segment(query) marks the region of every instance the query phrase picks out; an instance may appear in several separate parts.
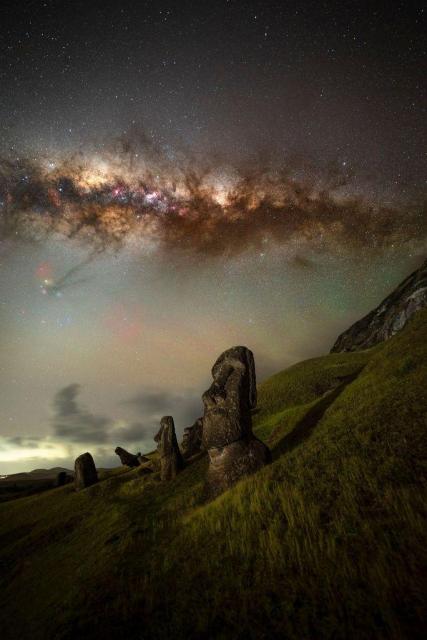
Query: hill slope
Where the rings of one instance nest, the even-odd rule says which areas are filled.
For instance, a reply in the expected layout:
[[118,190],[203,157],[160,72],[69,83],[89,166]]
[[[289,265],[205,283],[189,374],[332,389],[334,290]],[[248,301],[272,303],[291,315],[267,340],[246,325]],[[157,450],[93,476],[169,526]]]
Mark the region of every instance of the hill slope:
[[384,344],[358,353],[332,354],[296,365],[265,382],[259,389],[259,409],[255,416],[255,432],[272,446],[273,463],[209,504],[203,503],[203,480],[208,462],[202,457],[170,484],[161,484],[156,475],[139,477],[137,470],[117,474],[76,495],[70,485],[0,506],[1,614],[4,638],[220,638],[414,638],[422,636],[423,598],[426,588],[426,450],[427,310],[415,314],[403,331]]

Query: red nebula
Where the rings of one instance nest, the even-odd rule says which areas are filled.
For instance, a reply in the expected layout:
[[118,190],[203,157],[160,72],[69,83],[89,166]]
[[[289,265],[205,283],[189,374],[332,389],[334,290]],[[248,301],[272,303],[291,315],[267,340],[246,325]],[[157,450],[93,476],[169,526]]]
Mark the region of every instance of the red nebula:
[[131,342],[139,336],[142,330],[142,326],[135,310],[130,309],[121,304],[117,304],[104,319],[104,324],[116,337],[125,342]]
[[52,267],[50,263],[48,262],[43,262],[37,267],[36,272],[36,276],[40,279],[44,280],[51,279],[52,277]]

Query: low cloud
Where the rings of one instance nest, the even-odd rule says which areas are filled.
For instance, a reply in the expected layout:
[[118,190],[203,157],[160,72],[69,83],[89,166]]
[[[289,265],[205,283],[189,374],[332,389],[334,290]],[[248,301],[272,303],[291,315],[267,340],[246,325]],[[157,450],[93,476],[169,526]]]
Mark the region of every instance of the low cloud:
[[81,389],[80,384],[74,383],[61,389],[55,394],[52,405],[53,409],[52,425],[53,429],[53,438],[70,444],[75,443],[98,445],[110,445],[141,443],[152,439],[158,427],[161,416],[172,413],[184,426],[200,414],[200,400],[196,401],[194,395],[183,395],[163,393],[142,392],[123,403],[134,407],[141,418],[133,421],[115,420],[107,416],[93,413],[81,404],[78,399]]
[[157,414],[165,411],[166,407],[170,405],[171,401],[175,400],[177,396],[173,394],[169,394],[164,392],[146,392],[142,391],[126,401],[122,404],[127,404],[132,405],[145,414]]
[[96,415],[79,406],[76,399],[80,391],[80,385],[76,384],[72,384],[57,392],[54,398],[53,404],[54,412],[53,422],[54,436],[69,442],[92,443],[102,444],[109,441],[109,432],[113,424],[112,420],[108,417]]
[[193,391],[179,393],[159,392],[150,392],[142,391],[122,403],[131,406],[143,419],[145,424],[153,424],[153,434],[160,420],[165,415],[172,415],[179,432],[185,427],[193,423],[203,412],[203,408],[200,394],[196,395]]
[[132,409],[138,416],[133,420],[116,420],[107,416],[93,413],[80,402],[81,385],[74,383],[62,388],[55,394],[52,404],[53,413],[51,421],[52,431],[50,435],[36,436],[21,435],[0,437],[0,460],[2,473],[9,473],[22,470],[22,468],[65,466],[72,468],[74,459],[88,448],[94,456],[97,466],[106,467],[118,466],[118,459],[113,450],[118,444],[135,452],[140,451],[145,452],[155,448],[153,438],[159,427],[160,418],[164,415],[173,415],[179,437],[185,427],[193,423],[203,412],[201,398],[192,391],[177,393],[143,391],[124,401],[121,405]]
[[148,437],[152,437],[154,434],[151,429],[146,427],[140,422],[133,422],[129,424],[122,427],[116,426],[110,433],[110,438],[116,442],[130,442],[128,443],[140,442]]
[[43,442],[43,447],[46,448],[46,444],[44,443],[42,438],[38,438],[33,436],[29,437],[23,436],[2,436],[0,443],[0,451],[7,451],[11,449],[21,448],[24,449],[38,449]]

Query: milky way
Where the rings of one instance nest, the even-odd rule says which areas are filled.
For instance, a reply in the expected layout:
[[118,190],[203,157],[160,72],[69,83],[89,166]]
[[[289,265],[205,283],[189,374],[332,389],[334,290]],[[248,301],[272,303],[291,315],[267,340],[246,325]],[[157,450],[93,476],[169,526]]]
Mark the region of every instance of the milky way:
[[354,196],[354,184],[344,172],[331,172],[315,177],[312,171],[304,174],[298,168],[266,166],[260,163],[247,171],[227,169],[218,175],[219,169],[206,163],[202,170],[183,157],[181,167],[175,167],[169,162],[143,162],[136,153],[132,153],[132,163],[124,153],[106,157],[95,156],[62,158],[56,162],[24,159],[1,159],[0,166],[1,231],[4,236],[11,235],[33,240],[42,239],[53,234],[85,243],[96,250],[128,246],[212,257],[239,254],[248,249],[258,249],[268,242],[284,245],[297,240],[304,246],[321,250],[335,246],[348,249],[366,247],[377,249],[425,238],[427,229],[425,203],[410,202],[393,206]]

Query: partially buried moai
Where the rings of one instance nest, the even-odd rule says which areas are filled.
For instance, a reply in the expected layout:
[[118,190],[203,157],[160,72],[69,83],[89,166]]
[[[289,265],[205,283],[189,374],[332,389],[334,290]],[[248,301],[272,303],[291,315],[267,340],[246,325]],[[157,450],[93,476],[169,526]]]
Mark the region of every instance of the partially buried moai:
[[60,471],[57,475],[56,480],[56,486],[59,487],[69,483],[73,480],[72,476],[68,474],[64,471]]
[[160,459],[160,472],[162,481],[167,481],[172,479],[184,468],[184,461],[178,446],[175,430],[174,421],[171,416],[166,416],[161,419],[161,424],[160,429],[155,438]]
[[98,477],[94,461],[92,456],[88,451],[78,457],[75,461],[75,475],[74,479],[76,492],[97,483]]
[[272,460],[269,449],[253,435],[251,411],[256,407],[257,397],[255,366],[253,354],[249,349],[243,346],[238,346],[225,351],[216,361],[212,370],[213,382],[211,386],[203,395],[204,410],[203,425],[203,447],[209,451],[209,465],[207,477],[207,487],[209,495],[214,497],[230,487],[240,479],[256,471]]
[[198,418],[193,425],[184,429],[183,439],[181,447],[182,453],[184,458],[188,459],[202,451],[203,420],[203,418]]

